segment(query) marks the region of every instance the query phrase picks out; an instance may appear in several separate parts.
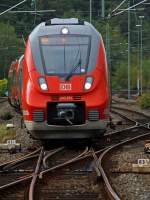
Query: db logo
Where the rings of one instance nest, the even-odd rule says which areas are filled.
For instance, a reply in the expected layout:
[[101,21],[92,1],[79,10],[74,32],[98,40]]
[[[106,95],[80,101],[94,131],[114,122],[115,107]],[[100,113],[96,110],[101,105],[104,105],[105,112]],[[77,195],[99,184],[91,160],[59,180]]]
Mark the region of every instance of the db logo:
[[60,90],[65,91],[73,90],[72,89],[72,85],[70,84],[61,83],[60,86]]

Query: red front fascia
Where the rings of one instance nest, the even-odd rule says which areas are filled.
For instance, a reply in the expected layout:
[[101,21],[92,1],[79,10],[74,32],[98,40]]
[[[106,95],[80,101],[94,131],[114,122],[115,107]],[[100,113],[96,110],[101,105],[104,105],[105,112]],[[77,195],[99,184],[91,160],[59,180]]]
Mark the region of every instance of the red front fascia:
[[[46,117],[46,112],[47,102],[52,102],[52,95],[57,95],[61,98],[59,100],[62,102],[74,102],[80,100],[73,100],[72,97],[74,95],[81,95],[81,100],[79,101],[84,101],[86,105],[86,114],[91,109],[99,109],[101,113],[102,113],[109,103],[109,91],[108,84],[107,67],[105,55],[104,48],[102,41],[101,42],[98,55],[96,67],[91,73],[83,75],[73,75],[69,81],[63,81],[57,76],[49,76],[41,74],[37,71],[33,60],[31,51],[30,42],[28,41],[26,50],[25,54],[24,69],[24,75],[23,102],[23,110],[28,110],[30,114],[35,110],[44,110]],[[85,92],[84,86],[87,76],[92,76],[94,80],[91,89]],[[42,91],[39,84],[39,77],[45,77],[48,87],[48,91]],[[70,83],[73,89],[66,91],[60,91],[60,83]],[[32,114],[25,117],[25,118],[32,121]],[[102,118],[104,118],[104,114],[103,116]]]

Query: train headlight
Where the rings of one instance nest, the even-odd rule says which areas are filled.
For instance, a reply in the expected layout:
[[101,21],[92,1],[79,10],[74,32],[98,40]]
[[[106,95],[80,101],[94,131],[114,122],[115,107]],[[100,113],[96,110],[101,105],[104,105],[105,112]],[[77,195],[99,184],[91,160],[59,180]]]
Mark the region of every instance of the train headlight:
[[46,81],[44,77],[40,77],[39,80],[39,84],[41,89],[45,91],[49,89],[48,88]]
[[85,90],[89,90],[91,87],[93,82],[93,78],[91,77],[87,77],[85,83],[84,88]]
[[68,28],[65,27],[61,29],[61,33],[64,34],[68,34],[69,32]]

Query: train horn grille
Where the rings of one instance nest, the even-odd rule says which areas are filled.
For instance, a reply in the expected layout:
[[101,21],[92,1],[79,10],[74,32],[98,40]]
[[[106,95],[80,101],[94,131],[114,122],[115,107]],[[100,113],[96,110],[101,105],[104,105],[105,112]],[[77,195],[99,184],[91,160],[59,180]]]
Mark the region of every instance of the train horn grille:
[[73,98],[75,100],[81,100],[81,95],[74,95]]
[[90,112],[89,110],[88,116],[88,120],[91,121],[98,121],[100,117],[99,115],[99,111],[97,110],[91,110]]
[[63,100],[69,100],[67,99],[75,100],[76,101],[81,100],[81,95],[70,95],[66,96],[68,95],[64,96],[66,95],[61,96],[57,95],[51,95],[51,97],[52,101],[57,102],[57,101],[61,101],[63,97]]
[[59,101],[59,96],[57,95],[53,95],[51,96],[52,100],[53,101]]
[[34,111],[33,114],[33,121],[36,122],[43,122],[44,120],[44,112],[42,111]]

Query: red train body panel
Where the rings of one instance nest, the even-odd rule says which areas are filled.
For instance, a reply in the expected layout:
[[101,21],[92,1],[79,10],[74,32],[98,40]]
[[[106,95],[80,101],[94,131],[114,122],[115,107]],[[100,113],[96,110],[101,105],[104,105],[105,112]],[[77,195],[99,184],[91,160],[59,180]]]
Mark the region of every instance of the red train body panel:
[[22,84],[17,84],[20,88],[17,97],[21,103],[21,107],[23,112],[24,121],[29,132],[35,137],[40,139],[61,138],[87,138],[103,134],[106,128],[109,118],[109,94],[108,73],[104,45],[101,36],[92,25],[86,22],[81,22],[76,19],[53,19],[36,27],[29,37],[26,47],[24,58],[21,59],[23,66],[19,64],[18,71],[22,68],[22,73],[18,73],[17,74],[19,81],[20,74],[22,75]]
[[22,89],[23,73],[24,60],[24,56],[23,54],[20,58],[15,61],[12,62],[10,68],[9,67],[8,78],[8,99],[11,105],[16,108],[19,109],[21,104]]

